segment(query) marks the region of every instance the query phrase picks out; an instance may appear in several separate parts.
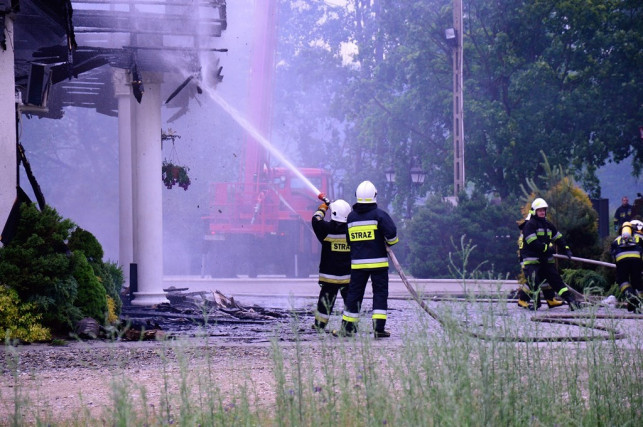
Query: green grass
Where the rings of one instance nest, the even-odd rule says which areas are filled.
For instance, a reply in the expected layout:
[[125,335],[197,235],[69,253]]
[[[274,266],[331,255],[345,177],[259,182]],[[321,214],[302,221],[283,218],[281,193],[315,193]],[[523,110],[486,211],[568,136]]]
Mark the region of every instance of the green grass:
[[[503,342],[499,340],[481,340],[462,333],[460,328],[464,319],[467,326],[491,336],[514,335],[535,336],[553,331],[526,319],[519,326],[506,314],[507,304],[483,304],[472,301],[467,303],[487,307],[477,318],[462,314],[463,303],[442,304],[440,310],[446,326],[440,327],[425,313],[417,311],[418,322],[399,339],[374,341],[366,331],[355,339],[337,339],[321,333],[317,340],[286,343],[273,340],[270,347],[274,383],[268,397],[259,395],[250,373],[235,387],[225,391],[219,375],[208,368],[217,351],[216,347],[206,345],[199,357],[205,367],[194,376],[193,353],[188,344],[165,343],[161,348],[163,385],[158,405],[151,405],[144,384],[134,384],[116,370],[111,381],[109,405],[97,416],[85,410],[72,414],[66,422],[57,424],[50,411],[30,412],[31,404],[17,374],[18,354],[5,347],[5,366],[13,382],[13,396],[0,396],[1,400],[14,402],[8,418],[0,420],[1,425],[73,425],[287,426],[364,426],[383,425],[406,426],[470,426],[474,425],[531,426],[571,426],[638,425],[643,417],[643,354],[639,332],[625,340],[606,340],[582,342]],[[295,332],[301,327],[295,317],[291,326]],[[570,327],[558,326],[563,334]]]

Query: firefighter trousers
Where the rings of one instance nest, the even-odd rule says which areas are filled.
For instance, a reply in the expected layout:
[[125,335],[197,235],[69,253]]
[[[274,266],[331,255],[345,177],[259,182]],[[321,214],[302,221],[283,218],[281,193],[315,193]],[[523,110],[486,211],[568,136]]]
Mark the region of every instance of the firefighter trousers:
[[528,285],[532,292],[542,288],[544,294],[546,299],[551,299],[554,295],[554,291],[560,295],[563,299],[567,300],[570,298],[570,294],[565,283],[563,281],[554,263],[546,262],[547,261],[537,264],[528,264],[523,267],[524,274]]
[[627,288],[628,288],[627,283],[634,289],[630,289],[636,294],[636,291],[641,292],[643,291],[641,274],[643,267],[643,261],[639,258],[626,258],[616,262],[616,280],[622,292]]
[[348,285],[341,285],[324,283],[320,283],[321,287],[317,305],[317,311],[315,314],[315,327],[324,328],[328,322],[336,301],[338,292],[340,293],[345,305],[347,299],[348,289]]
[[355,269],[351,270],[351,278],[345,303],[345,310],[342,320],[342,324],[345,329],[349,331],[355,331],[367,283],[369,278],[371,279],[373,294],[373,312],[372,317],[375,331],[382,332],[385,326],[387,317],[388,285],[388,268],[381,268],[377,269]]

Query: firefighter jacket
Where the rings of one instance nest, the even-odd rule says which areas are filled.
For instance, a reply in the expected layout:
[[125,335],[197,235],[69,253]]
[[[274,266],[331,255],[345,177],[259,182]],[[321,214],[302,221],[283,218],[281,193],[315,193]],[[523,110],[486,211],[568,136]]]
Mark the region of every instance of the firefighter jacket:
[[643,238],[636,234],[629,238],[619,236],[611,243],[610,252],[616,263],[626,259],[637,259],[641,260],[643,252]]
[[631,205],[627,204],[626,205],[622,205],[617,208],[615,212],[613,221],[615,230],[617,230],[623,223],[632,219],[633,209]]
[[350,281],[350,249],[346,241],[347,224],[335,221],[324,221],[323,216],[315,215],[312,219],[312,227],[317,239],[321,242],[322,246],[319,268],[319,284],[347,285]]
[[538,218],[535,214],[531,214],[529,218],[518,227],[521,229],[521,235],[519,240],[520,258],[523,265],[536,264],[547,262],[553,262],[553,256],[554,252],[553,245],[555,244],[562,250],[567,250],[569,249],[562,235],[551,222],[544,218]]
[[388,268],[388,257],[386,245],[392,246],[398,242],[397,229],[391,217],[374,203],[364,204],[358,203],[353,205],[353,210],[348,216],[348,229],[347,240],[351,248],[351,269],[369,269]]

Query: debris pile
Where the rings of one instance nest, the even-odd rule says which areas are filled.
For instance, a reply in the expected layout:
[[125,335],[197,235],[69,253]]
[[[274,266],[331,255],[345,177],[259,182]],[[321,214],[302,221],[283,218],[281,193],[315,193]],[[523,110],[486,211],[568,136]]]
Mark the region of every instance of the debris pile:
[[141,307],[129,305],[124,305],[121,313],[121,318],[124,329],[122,340],[152,340],[193,331],[198,327],[210,327],[214,325],[231,325],[266,324],[291,317],[288,312],[272,309],[267,309],[256,305],[250,306],[244,306],[236,302],[233,297],[228,297],[217,290],[213,291],[206,291],[190,292],[188,288],[179,288],[172,287],[164,289],[170,302],[150,307]]

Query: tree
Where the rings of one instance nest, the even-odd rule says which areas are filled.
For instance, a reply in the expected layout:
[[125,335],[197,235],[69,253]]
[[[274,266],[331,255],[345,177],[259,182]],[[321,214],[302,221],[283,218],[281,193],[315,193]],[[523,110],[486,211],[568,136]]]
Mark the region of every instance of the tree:
[[450,255],[454,263],[464,262],[457,257],[461,249],[461,240],[474,247],[469,256],[468,263],[473,268],[480,266],[478,273],[493,277],[506,276],[516,277],[520,271],[517,250],[518,229],[516,222],[519,213],[516,204],[492,202],[480,194],[475,194],[470,197],[462,193],[457,207],[438,197],[433,197],[421,208],[409,223],[407,235],[413,236],[409,243],[410,253],[406,261],[410,266],[410,272],[417,277],[451,277],[448,260]]
[[[473,0],[465,2],[464,66],[465,86],[465,161],[468,180],[484,193],[498,192],[501,197],[520,195],[519,183],[543,173],[535,159],[543,149],[554,163],[572,168],[574,178],[594,197],[601,192],[594,172],[607,161],[619,161],[635,154],[634,173],[639,174],[643,158],[638,142],[638,122],[643,115],[643,87],[637,83],[643,80],[643,31],[640,26],[641,4],[631,1],[540,0],[532,2]],[[290,100],[310,94],[332,107],[329,116],[315,108],[309,116],[303,108],[293,109],[305,118],[287,123],[296,133],[302,153],[324,152],[320,157],[352,189],[361,180],[369,178],[382,190],[380,196],[401,212],[415,196],[403,175],[418,160],[428,175],[420,193],[449,194],[452,185],[451,102],[451,53],[444,37],[444,29],[452,26],[451,2],[446,0],[406,0],[393,2],[380,0],[351,0],[343,7],[332,7],[324,3],[285,2],[282,8],[290,11],[291,22],[303,22],[284,27],[281,38],[291,44],[280,52],[292,71],[299,70],[298,79],[288,78],[293,87],[283,86],[284,92],[294,95]],[[394,167],[399,179],[395,195],[385,187],[384,171]],[[341,46],[354,46],[356,53],[351,60],[341,54]]]
[[[595,197],[601,193],[594,171],[612,156],[617,162],[640,150],[636,144],[637,121],[641,116],[643,91],[638,83],[642,77],[643,52],[640,48],[643,35],[640,24],[641,5],[635,2],[542,0],[534,2],[519,3],[503,0],[491,3],[485,0],[474,0],[469,2],[465,52],[466,78],[465,124],[467,169],[468,177],[481,188],[497,190],[502,196],[517,194],[517,184],[540,173],[539,165],[533,161],[539,150],[544,150],[553,163],[573,167],[575,176]],[[640,173],[640,160],[634,171]]]

